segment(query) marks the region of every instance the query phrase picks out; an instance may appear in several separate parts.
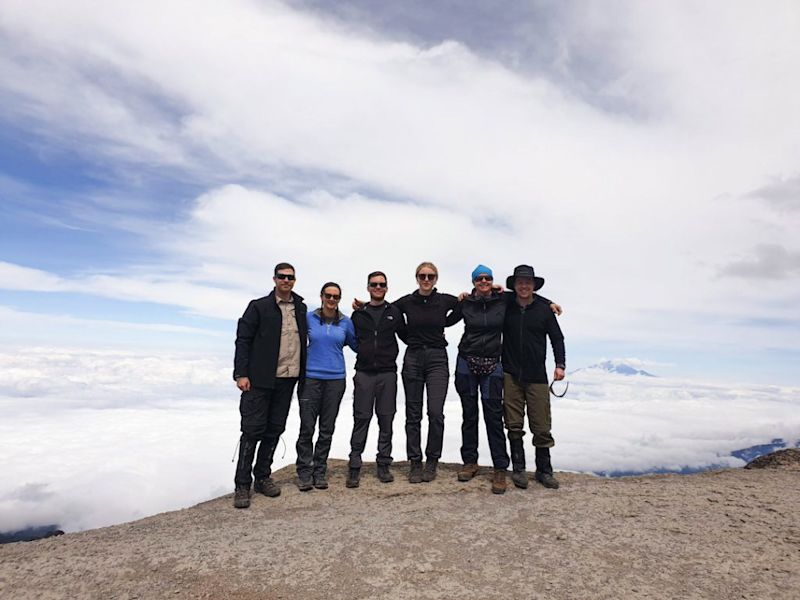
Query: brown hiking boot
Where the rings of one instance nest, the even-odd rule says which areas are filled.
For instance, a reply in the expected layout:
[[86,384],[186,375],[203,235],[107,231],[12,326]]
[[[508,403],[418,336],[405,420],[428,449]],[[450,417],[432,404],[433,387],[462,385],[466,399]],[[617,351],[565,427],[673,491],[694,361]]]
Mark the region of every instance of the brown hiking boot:
[[506,471],[503,469],[495,469],[494,472],[491,486],[491,490],[493,494],[504,494],[506,490]]
[[251,502],[250,497],[250,488],[242,486],[236,486],[234,494],[234,499],[233,504],[235,508],[249,508]]
[[282,489],[270,478],[256,480],[254,484],[254,492],[262,494],[269,497],[276,497],[280,495]]
[[470,480],[478,474],[479,468],[477,464],[473,463],[468,463],[463,465],[461,469],[458,472],[457,477],[458,481],[465,482]]

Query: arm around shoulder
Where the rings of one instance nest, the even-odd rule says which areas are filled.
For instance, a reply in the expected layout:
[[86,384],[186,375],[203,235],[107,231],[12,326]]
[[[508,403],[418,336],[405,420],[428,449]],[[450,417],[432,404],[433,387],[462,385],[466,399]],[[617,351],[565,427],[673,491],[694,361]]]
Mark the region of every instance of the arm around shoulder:
[[351,318],[344,317],[346,318],[345,325],[345,342],[347,346],[349,346],[352,351],[358,353],[358,343],[353,323]]

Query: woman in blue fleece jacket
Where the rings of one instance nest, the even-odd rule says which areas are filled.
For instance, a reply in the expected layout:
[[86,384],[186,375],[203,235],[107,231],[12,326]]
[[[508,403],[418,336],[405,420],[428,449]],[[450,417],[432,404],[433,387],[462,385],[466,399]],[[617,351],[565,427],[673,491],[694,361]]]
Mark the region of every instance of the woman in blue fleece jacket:
[[[343,351],[345,345],[357,352],[357,342],[353,325],[350,319],[339,311],[338,307],[341,296],[341,288],[337,283],[329,282],[322,286],[320,297],[322,304],[321,308],[307,314],[308,334],[308,345],[305,384],[299,394],[300,418],[300,429],[297,445],[297,462],[298,486],[301,491],[308,491],[313,488],[325,489],[329,486],[326,479],[327,461],[336,420],[346,385],[345,380],[346,372]],[[319,433],[315,446],[311,441],[319,419]]]

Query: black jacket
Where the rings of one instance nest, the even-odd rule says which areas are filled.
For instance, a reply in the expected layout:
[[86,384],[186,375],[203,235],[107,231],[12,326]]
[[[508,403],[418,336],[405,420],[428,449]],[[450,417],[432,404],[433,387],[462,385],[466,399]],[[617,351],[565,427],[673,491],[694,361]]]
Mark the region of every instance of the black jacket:
[[537,301],[536,296],[532,303],[523,308],[518,305],[514,294],[509,294],[503,333],[504,337],[502,359],[504,372],[509,373],[523,383],[548,383],[546,367],[546,336],[549,336],[555,358],[556,365],[564,367],[565,363],[565,353],[564,338],[555,316],[549,306],[549,302]]
[[358,349],[355,366],[355,370],[370,372],[397,372],[397,358],[399,351],[397,335],[405,342],[405,323],[401,311],[392,304],[384,302],[384,311],[379,320],[377,326],[373,318],[367,311],[367,304],[354,311],[350,317],[353,324],[358,342]]
[[[252,387],[274,388],[282,328],[282,313],[277,304],[274,289],[269,295],[251,301],[238,322],[235,346],[234,369],[233,378],[249,377]],[[305,375],[307,348],[307,308],[300,296],[292,292],[292,297],[295,308],[295,315],[300,341],[300,381],[304,381]]]
[[[457,322],[463,318],[465,327],[464,332],[458,347],[459,353],[465,356],[474,356],[490,358],[500,358],[502,354],[502,336],[508,302],[514,298],[514,294],[510,292],[498,292],[494,290],[490,296],[477,296],[473,288],[470,295],[457,305],[452,314],[447,319],[448,326]],[[550,300],[542,296],[536,295],[534,301],[546,304],[549,310]]]
[[448,325],[454,323],[463,318],[464,322],[464,332],[458,347],[459,353],[465,356],[474,356],[490,358],[499,358],[502,353],[502,335],[506,311],[507,302],[503,295],[495,291],[489,296],[476,296],[474,291],[457,305],[448,321]]
[[418,290],[395,301],[394,305],[404,313],[407,329],[407,340],[403,339],[411,349],[423,347],[445,348],[447,344],[444,334],[444,328],[455,323],[446,316],[458,305],[458,299],[454,296],[437,292],[435,288],[429,296],[420,295]]

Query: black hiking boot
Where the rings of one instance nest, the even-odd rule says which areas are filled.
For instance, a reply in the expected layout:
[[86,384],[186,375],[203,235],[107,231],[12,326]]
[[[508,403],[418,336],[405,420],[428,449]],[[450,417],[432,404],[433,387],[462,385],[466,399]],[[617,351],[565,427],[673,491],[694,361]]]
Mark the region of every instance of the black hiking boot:
[[523,441],[521,438],[514,440],[510,440],[512,467],[512,481],[516,487],[523,489],[527,489],[528,485],[528,475],[525,470],[526,466],[526,462]]
[[553,475],[553,471],[550,458],[550,452],[549,448],[540,448],[536,447],[536,468],[535,479],[545,487],[551,489],[558,489],[560,484]]
[[313,484],[314,488],[322,490],[328,488],[329,486],[325,473],[318,473],[313,475]]
[[278,497],[281,493],[281,488],[270,478],[263,479],[257,479],[254,484],[254,492],[262,494],[269,497]]
[[358,488],[360,484],[360,468],[350,468],[348,474],[346,481],[346,488]]
[[394,477],[390,470],[389,465],[377,464],[377,478],[383,483],[389,483],[394,481]]
[[422,474],[422,482],[431,482],[436,479],[438,461],[435,459],[428,459],[426,462],[425,467]]
[[411,461],[409,474],[408,477],[408,481],[413,484],[416,483],[421,483],[423,480],[423,472],[422,465],[421,461]]
[[298,483],[297,483],[299,491],[304,492],[312,490],[314,486],[311,476],[306,474],[298,475]]
[[234,494],[233,506],[236,508],[249,508],[251,501],[250,499],[251,495],[249,485],[248,487],[240,486],[236,486]]

